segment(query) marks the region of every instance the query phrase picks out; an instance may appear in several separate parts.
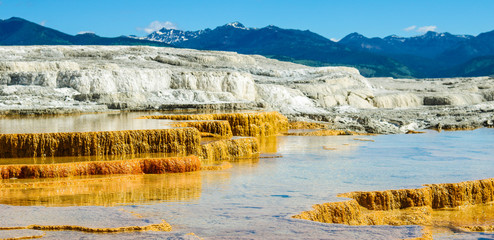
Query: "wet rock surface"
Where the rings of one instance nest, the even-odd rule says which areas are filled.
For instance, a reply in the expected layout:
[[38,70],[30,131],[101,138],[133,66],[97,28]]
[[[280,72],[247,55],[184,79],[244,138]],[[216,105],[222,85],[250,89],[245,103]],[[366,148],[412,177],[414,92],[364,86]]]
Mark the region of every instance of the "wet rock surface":
[[36,230],[27,229],[23,229],[21,230],[0,230],[0,238],[3,239],[29,239],[40,238],[46,235],[46,233],[42,231]]
[[16,230],[23,229],[46,230],[69,230],[85,232],[127,232],[153,230],[154,231],[171,231],[170,225],[160,219],[144,218],[135,216],[131,213],[116,209],[100,207],[82,207],[76,208],[72,207],[60,208],[30,207],[13,207],[4,205],[0,205],[1,212],[0,219],[0,230]]
[[391,190],[366,192],[351,192],[337,195],[341,197],[351,198],[352,200],[319,204],[314,205],[312,211],[306,211],[292,217],[294,218],[327,223],[334,223],[352,225],[425,225],[423,239],[432,239],[431,231],[435,232],[439,228],[450,228],[460,232],[493,232],[492,206],[494,190],[493,185],[494,178],[455,183],[433,184],[424,185],[424,188]]

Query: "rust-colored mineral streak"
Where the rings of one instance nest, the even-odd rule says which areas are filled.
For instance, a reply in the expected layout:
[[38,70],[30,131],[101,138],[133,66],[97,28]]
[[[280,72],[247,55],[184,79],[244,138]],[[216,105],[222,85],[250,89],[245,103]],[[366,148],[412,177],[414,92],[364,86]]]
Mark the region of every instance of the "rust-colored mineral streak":
[[289,129],[324,129],[328,127],[328,125],[320,123],[303,121],[293,121],[289,122]]
[[182,122],[178,122],[173,124],[174,127],[192,127],[198,129],[202,136],[206,136],[224,138],[229,138],[233,136],[232,130],[230,125],[228,121],[186,121]]
[[19,134],[0,134],[0,158],[44,157],[61,156],[80,156],[103,155],[132,154],[142,153],[173,152],[187,154],[195,154],[198,150],[200,139],[200,135],[198,130],[194,128],[183,128],[179,129],[134,130],[123,131],[79,132],[43,133]]
[[[353,198],[351,200],[313,205],[313,210],[304,212],[293,217],[295,218],[328,223],[336,223],[352,225],[406,225],[411,224],[427,226],[441,224],[449,225],[454,222],[459,223],[458,229],[465,231],[492,231],[492,218],[483,216],[491,225],[479,225],[479,211],[484,214],[486,209],[468,212],[458,208],[467,208],[471,206],[481,206],[494,202],[494,178],[456,183],[432,184],[426,185],[422,188],[364,192],[353,192],[337,195],[341,197]],[[449,214],[439,213],[444,210],[455,211],[462,211],[464,217],[444,220]]]
[[146,116],[142,118],[155,119],[186,120],[224,120],[229,122],[233,135],[238,136],[269,136],[276,135],[281,132],[284,132],[288,130],[288,119],[283,115],[277,112],[254,112],[252,113],[236,113],[214,114],[177,115],[158,115]]
[[95,175],[124,174],[155,174],[172,173],[196,171],[201,169],[201,162],[197,156],[189,156],[187,157],[178,157],[158,159],[136,159],[117,161],[83,162],[52,164],[22,165],[4,165],[0,166],[0,176],[2,179],[17,178],[53,178],[74,176]]
[[162,222],[158,224],[153,224],[145,226],[129,226],[113,228],[94,228],[81,226],[71,225],[33,225],[18,227],[0,227],[0,230],[7,230],[28,229],[38,230],[57,231],[66,231],[68,230],[73,231],[77,231],[95,233],[111,233],[126,232],[149,231],[171,231],[172,229],[171,225],[162,219]]
[[424,185],[424,188],[414,189],[388,190],[384,191],[362,192],[352,192],[339,195],[341,197],[347,197],[355,199],[361,206],[371,210],[381,210],[400,209],[418,206],[429,206],[434,209],[457,207],[463,205],[483,204],[494,201],[494,178],[479,180],[456,183],[432,184]]
[[237,139],[220,140],[201,145],[201,152],[200,156],[203,160],[208,161],[231,160],[235,158],[242,157],[251,156],[259,154],[259,140],[256,138],[235,138]]

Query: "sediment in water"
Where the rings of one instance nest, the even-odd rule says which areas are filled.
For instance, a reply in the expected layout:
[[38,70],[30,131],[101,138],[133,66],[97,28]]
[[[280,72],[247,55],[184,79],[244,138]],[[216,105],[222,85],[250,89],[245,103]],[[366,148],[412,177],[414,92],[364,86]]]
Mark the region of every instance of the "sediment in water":
[[[337,195],[341,197],[353,198],[347,201],[318,204],[314,205],[312,211],[307,211],[292,217],[296,218],[329,223],[338,223],[352,225],[405,225],[409,224],[426,225],[432,225],[432,219],[431,215],[434,209],[449,209],[467,205],[485,204],[494,201],[494,178],[479,180],[456,183],[434,184],[424,185],[424,188],[363,192],[353,192]],[[489,227],[470,227],[470,230],[481,229],[489,229]]]
[[154,174],[171,173],[197,171],[201,169],[201,161],[195,156],[190,156],[186,157],[180,157],[157,159],[137,159],[118,161],[86,162],[67,163],[55,164],[21,165],[6,165],[0,166],[0,176],[2,179],[17,178],[52,178],[73,176],[96,175],[123,174]]
[[252,113],[236,113],[214,114],[177,115],[159,115],[145,116],[142,118],[155,119],[186,120],[225,120],[229,122],[233,135],[238,136],[269,136],[276,135],[281,132],[284,132],[288,130],[288,119],[283,115],[277,112],[254,112]]
[[0,134],[0,158],[44,157],[61,156],[80,156],[103,155],[132,154],[144,153],[171,152],[179,153],[187,155],[197,153],[200,141],[200,134],[198,130],[194,128],[183,128],[179,129],[134,130],[122,131],[82,132],[44,133],[18,134]]

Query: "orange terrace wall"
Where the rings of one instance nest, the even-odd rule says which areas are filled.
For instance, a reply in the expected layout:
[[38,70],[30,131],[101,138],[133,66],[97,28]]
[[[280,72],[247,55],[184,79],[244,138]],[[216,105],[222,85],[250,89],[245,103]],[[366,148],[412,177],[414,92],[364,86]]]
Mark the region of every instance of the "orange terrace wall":
[[215,121],[211,120],[209,121],[190,121],[178,122],[173,124],[174,127],[192,127],[198,129],[202,136],[206,136],[226,138],[232,137],[233,135],[230,125],[228,121]]
[[353,192],[339,195],[342,197],[347,197],[355,199],[361,206],[371,210],[381,210],[400,209],[419,206],[430,206],[434,209],[445,208],[451,208],[466,205],[482,204],[494,201],[494,178],[479,180],[456,183],[432,184],[424,185],[424,188],[416,189],[407,189],[365,192]]
[[201,162],[197,156],[190,156],[186,157],[180,157],[157,159],[136,159],[117,161],[83,162],[52,164],[22,165],[0,165],[0,177],[3,179],[18,178],[53,178],[74,176],[95,175],[124,174],[155,174],[172,173],[196,171],[201,169]]
[[63,156],[80,156],[103,155],[130,154],[165,152],[173,152],[185,154],[194,154],[198,152],[200,140],[200,134],[198,130],[194,128],[184,128],[180,129],[135,130],[121,131],[81,132],[45,133],[15,134],[0,134],[0,158],[44,157]]
[[259,154],[259,140],[256,138],[238,138],[236,139],[220,140],[201,145],[201,152],[199,156],[206,161],[230,160],[234,158],[251,156]]
[[288,119],[283,115],[277,112],[254,112],[252,113],[236,113],[214,114],[177,115],[160,115],[146,116],[143,118],[156,119],[185,120],[225,120],[229,122],[233,135],[238,136],[267,136],[276,135],[281,132],[284,132],[288,130]]
[[494,178],[479,180],[456,183],[434,184],[424,185],[424,188],[363,192],[353,192],[337,195],[340,197],[352,198],[352,200],[320,204],[313,205],[313,210],[304,212],[292,217],[302,219],[330,223],[339,223],[353,225],[379,225],[383,224],[398,225],[416,224],[427,225],[431,224],[431,214],[433,209],[453,208],[467,205],[485,204],[494,201]]

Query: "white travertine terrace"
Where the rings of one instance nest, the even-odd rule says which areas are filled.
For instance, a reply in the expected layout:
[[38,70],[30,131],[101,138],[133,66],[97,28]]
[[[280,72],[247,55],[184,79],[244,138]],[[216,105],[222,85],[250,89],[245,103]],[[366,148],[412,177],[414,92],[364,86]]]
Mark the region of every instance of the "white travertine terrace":
[[[350,91],[365,93],[355,94],[356,98],[365,97],[371,92],[369,82],[359,74],[356,69],[343,67],[332,67],[314,68],[269,59],[259,56],[250,56],[227,52],[218,52],[168,48],[112,46],[24,46],[22,47],[0,47],[0,80],[3,96],[26,96],[21,99],[2,99],[2,108],[7,109],[22,106],[28,107],[32,104],[46,102],[45,92],[51,96],[52,102],[41,106],[69,107],[70,103],[84,105],[77,102],[74,96],[82,94],[98,95],[88,97],[92,102],[102,104],[125,103],[127,107],[158,106],[164,104],[240,102],[262,102],[286,113],[305,112],[322,112],[322,108],[337,105],[372,106],[364,103],[364,99],[353,100]],[[66,96],[59,96],[61,91]],[[351,96],[346,100],[346,94]]]
[[[0,111],[5,112],[20,112],[55,113],[104,111],[110,108],[135,110],[144,109],[168,109],[180,106],[219,105],[234,104],[278,110],[283,114],[297,116],[318,115],[336,124],[358,126],[374,121],[386,128],[383,132],[404,132],[412,122],[419,127],[430,127],[442,121],[432,117],[426,120],[423,116],[411,116],[422,120],[400,123],[380,118],[393,110],[393,118],[400,117],[405,108],[419,115],[423,112],[422,108],[440,107],[455,108],[481,104],[484,112],[494,109],[494,79],[488,77],[445,79],[399,79],[383,78],[365,79],[356,69],[347,67],[311,67],[274,60],[255,55],[243,55],[232,52],[206,51],[138,46],[1,46],[0,51]],[[361,120],[362,116],[370,116],[372,121]],[[360,116],[347,116],[350,112]]]

